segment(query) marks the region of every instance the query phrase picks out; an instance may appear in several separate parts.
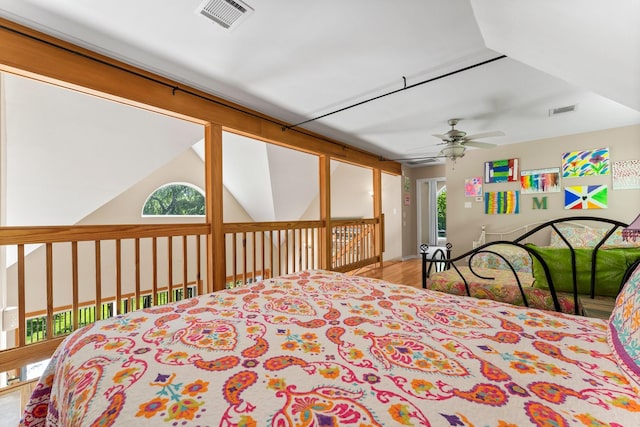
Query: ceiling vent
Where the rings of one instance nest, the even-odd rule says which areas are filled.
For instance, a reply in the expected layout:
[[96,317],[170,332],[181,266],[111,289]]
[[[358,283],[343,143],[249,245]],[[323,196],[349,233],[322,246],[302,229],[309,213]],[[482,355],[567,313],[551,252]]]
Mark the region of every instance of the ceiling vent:
[[254,11],[249,5],[239,0],[206,0],[201,3],[197,10],[197,12],[227,29],[234,28]]
[[560,114],[572,112],[576,112],[577,105],[576,104],[572,105],[549,109],[549,116],[554,116]]

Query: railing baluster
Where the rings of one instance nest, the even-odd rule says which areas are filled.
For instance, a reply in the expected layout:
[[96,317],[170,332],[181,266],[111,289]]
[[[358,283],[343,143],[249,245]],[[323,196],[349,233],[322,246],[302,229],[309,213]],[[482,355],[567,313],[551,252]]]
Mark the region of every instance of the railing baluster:
[[96,276],[95,293],[96,297],[95,306],[95,320],[102,320],[101,307],[102,302],[101,293],[101,288],[102,284],[101,275],[101,241],[96,239],[95,244],[95,270]]
[[141,251],[140,244],[140,238],[136,238],[135,241],[135,309],[139,309],[141,305],[141,281],[140,260]]
[[188,271],[188,265],[187,260],[188,262],[187,245],[187,235],[182,236],[183,253],[182,257],[183,267],[183,287],[182,285],[183,293],[183,299],[187,299],[187,293]]
[[122,254],[121,243],[121,239],[116,239],[115,243],[116,247],[115,264],[116,262],[116,294],[115,311],[115,315],[122,314],[122,269],[121,260]]
[[168,297],[167,299],[169,303],[175,301],[175,296],[173,293],[173,236],[169,236],[167,244],[168,250],[168,280],[167,284],[168,292]]
[[157,307],[158,303],[158,258],[157,241],[157,237],[154,236],[152,239],[152,305]]
[[[18,295],[18,309],[19,329],[26,327],[25,310],[26,303],[25,296],[25,257],[24,244],[17,244],[17,253]],[[26,335],[23,333],[19,333],[18,345],[21,347],[26,344]]]
[[78,242],[73,240],[72,245],[72,317],[71,321],[72,323],[72,331],[79,328],[78,319],[79,296],[78,294],[79,290],[78,259]]
[[201,274],[202,269],[201,268],[201,264],[202,260],[201,255],[201,250],[202,245],[201,243],[202,239],[200,235],[195,235],[196,241],[196,253],[197,263],[196,272],[197,270],[196,279],[196,283],[197,283],[196,287],[198,296],[203,294],[203,282]]
[[46,319],[46,330],[45,335],[48,339],[53,337],[53,250],[52,243],[47,243],[46,246],[46,312],[47,310]]
[[245,285],[247,282],[246,272],[247,268],[247,239],[246,241],[247,234],[245,230],[242,235],[242,259],[243,263],[242,270],[242,285]]

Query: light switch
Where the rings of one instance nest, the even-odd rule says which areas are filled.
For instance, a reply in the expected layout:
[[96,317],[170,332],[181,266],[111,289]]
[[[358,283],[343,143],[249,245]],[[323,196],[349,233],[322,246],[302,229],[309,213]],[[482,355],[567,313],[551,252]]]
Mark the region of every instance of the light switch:
[[3,309],[2,314],[2,331],[10,331],[14,330],[18,328],[18,307],[8,307]]
[[467,208],[472,208],[472,203],[470,202],[465,202],[464,207]]

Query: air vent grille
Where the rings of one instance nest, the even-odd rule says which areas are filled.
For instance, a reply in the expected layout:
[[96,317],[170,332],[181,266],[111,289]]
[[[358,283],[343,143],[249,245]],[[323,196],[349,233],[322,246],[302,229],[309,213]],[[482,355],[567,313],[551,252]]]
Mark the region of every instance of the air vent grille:
[[201,14],[227,29],[237,26],[240,21],[244,19],[253,12],[253,9],[245,3],[239,0],[206,0],[199,6],[198,11]]
[[564,107],[553,108],[549,110],[549,116],[553,116],[556,115],[570,112],[574,112],[576,109],[577,105],[573,104],[575,105],[564,106]]

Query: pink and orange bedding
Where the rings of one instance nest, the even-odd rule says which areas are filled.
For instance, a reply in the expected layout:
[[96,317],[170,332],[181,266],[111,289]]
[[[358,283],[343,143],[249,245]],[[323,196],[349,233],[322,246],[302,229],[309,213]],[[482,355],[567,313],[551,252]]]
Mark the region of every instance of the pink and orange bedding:
[[[145,309],[94,323],[73,333],[60,345],[40,380],[25,411],[21,426],[320,426],[615,426],[640,426],[640,400],[637,387],[620,368],[607,339],[608,321],[538,310],[409,287],[372,279],[324,271],[304,271],[239,288],[212,293],[161,307]],[[623,347],[629,340],[620,338],[616,344]]]

